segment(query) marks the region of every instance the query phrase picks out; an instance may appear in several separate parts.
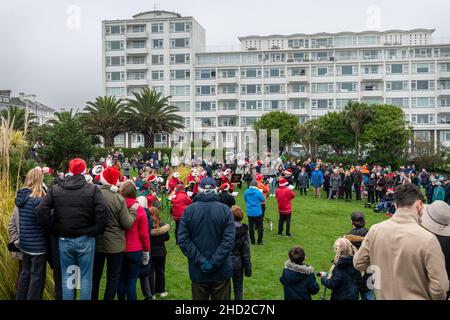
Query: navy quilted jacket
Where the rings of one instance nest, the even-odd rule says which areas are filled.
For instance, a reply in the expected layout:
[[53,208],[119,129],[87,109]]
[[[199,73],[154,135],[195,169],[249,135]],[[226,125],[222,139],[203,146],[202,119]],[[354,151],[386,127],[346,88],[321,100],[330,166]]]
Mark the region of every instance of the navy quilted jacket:
[[16,205],[19,210],[19,218],[20,240],[20,247],[23,252],[34,254],[42,253],[46,253],[47,244],[43,229],[38,220],[35,210],[43,198],[38,198],[30,197],[32,190],[23,188],[18,191],[16,197]]

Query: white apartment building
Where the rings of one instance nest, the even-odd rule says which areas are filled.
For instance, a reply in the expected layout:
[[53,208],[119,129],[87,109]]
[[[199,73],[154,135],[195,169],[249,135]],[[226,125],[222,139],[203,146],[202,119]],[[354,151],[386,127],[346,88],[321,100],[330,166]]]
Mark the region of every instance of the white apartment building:
[[[450,145],[450,43],[442,44],[432,40],[433,29],[400,30],[280,35],[240,37],[240,48],[218,51],[207,50],[205,43],[205,31],[194,18],[165,11],[151,11],[135,15],[133,19],[104,21],[102,27],[104,91],[106,95],[129,97],[133,93],[149,86],[172,97],[170,102],[178,107],[179,113],[184,119],[185,129],[171,135],[159,134],[155,139],[156,144],[169,146],[194,138],[202,138],[217,146],[236,147],[243,151],[244,144],[252,141],[252,124],[267,112],[281,110],[298,116],[300,123],[319,117],[330,111],[342,109],[348,101],[357,101],[371,104],[392,104],[402,108],[408,121],[413,125],[416,141],[432,141],[436,147],[441,144]],[[133,147],[143,145],[143,139],[137,134],[115,137],[118,145]]]
[[45,124],[52,119],[54,119],[55,110],[41,103],[36,100],[36,95],[32,94],[26,94],[21,92],[18,97],[11,97],[11,90],[0,90],[0,111],[7,108],[12,107],[27,108],[29,112],[34,114],[37,117],[33,120],[36,124],[41,125]]

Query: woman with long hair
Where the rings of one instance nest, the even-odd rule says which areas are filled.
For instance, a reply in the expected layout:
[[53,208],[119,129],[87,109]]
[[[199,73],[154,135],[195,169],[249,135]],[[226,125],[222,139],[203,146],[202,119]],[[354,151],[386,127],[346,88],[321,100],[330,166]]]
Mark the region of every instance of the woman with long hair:
[[[131,229],[127,230],[125,234],[126,245],[125,252],[123,256],[122,265],[119,284],[118,295],[119,300],[137,300],[136,286],[140,267],[149,263],[150,240],[148,230],[148,219],[143,207],[139,206],[136,211],[136,218]],[[128,209],[138,202],[137,199],[137,192],[136,187],[132,181],[128,180],[121,185],[120,193],[125,200]]]
[[20,250],[23,252],[22,265],[16,297],[17,300],[40,300],[44,291],[46,274],[46,263],[47,241],[42,227],[35,212],[36,207],[40,204],[45,194],[43,186],[44,174],[42,168],[36,167],[28,172],[23,187],[17,193],[15,202],[19,212],[19,226]]

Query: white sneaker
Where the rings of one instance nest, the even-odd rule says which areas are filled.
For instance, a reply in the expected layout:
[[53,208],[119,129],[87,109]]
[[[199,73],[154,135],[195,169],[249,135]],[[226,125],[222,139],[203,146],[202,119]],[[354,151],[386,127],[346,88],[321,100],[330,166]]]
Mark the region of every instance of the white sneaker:
[[162,292],[164,293],[160,293],[160,297],[162,297],[163,298],[168,296],[168,292]]
[[156,295],[153,295],[152,298],[152,300],[156,300]]

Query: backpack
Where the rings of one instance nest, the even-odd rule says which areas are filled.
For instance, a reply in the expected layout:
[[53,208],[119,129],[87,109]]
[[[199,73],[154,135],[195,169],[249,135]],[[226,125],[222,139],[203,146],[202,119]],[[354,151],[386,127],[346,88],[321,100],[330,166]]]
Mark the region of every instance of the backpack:
[[434,191],[433,194],[432,200],[433,202],[437,200],[445,201],[445,191],[443,187],[441,186],[437,186]]

